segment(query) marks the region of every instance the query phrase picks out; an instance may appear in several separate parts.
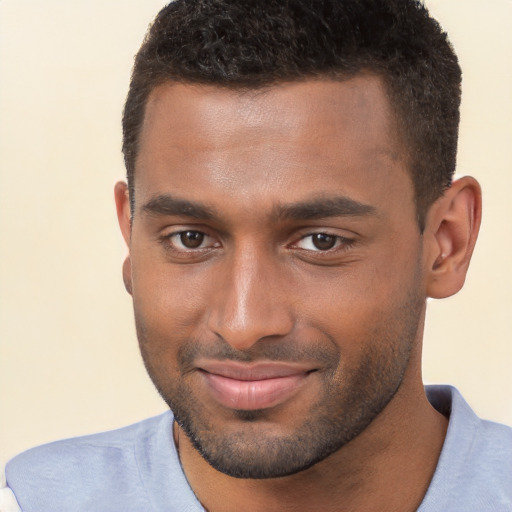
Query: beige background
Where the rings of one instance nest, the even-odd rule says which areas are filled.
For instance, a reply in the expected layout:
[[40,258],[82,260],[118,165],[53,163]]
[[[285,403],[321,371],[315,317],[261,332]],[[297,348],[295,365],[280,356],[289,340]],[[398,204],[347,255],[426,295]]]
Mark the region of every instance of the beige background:
[[[136,346],[130,301],[121,284],[121,265],[125,250],[117,230],[112,193],[113,183],[124,175],[121,154],[120,118],[133,56],[149,22],[163,2],[155,0],[89,0],[83,3],[66,0],[0,0],[0,462],[33,444],[125,425],[166,409],[145,374]],[[512,424],[511,376],[512,258],[512,31],[512,0],[431,0],[427,3],[450,34],[464,69],[462,124],[458,173],[477,176],[484,188],[485,212],[482,232],[466,288],[457,297],[430,304],[425,344],[425,379],[430,382],[449,382],[458,386],[480,415]]]

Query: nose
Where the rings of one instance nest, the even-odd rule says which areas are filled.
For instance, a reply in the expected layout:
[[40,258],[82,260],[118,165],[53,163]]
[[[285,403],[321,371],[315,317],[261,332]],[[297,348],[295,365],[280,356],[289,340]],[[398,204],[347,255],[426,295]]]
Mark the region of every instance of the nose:
[[284,281],[286,277],[272,257],[265,257],[253,251],[246,250],[235,255],[230,259],[222,263],[222,267],[216,275],[214,290],[208,320],[208,328],[237,350],[247,350],[261,339],[271,337],[281,337],[289,333],[293,327],[293,317],[290,298]]

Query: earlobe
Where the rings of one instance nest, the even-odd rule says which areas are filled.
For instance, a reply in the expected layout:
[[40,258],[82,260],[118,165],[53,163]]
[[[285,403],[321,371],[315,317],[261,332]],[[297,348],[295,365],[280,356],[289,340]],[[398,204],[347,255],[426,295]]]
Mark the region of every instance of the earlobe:
[[123,264],[122,271],[124,285],[127,292],[131,295],[132,295],[132,290],[131,267],[131,263],[130,256],[127,256]]
[[481,190],[477,181],[470,177],[465,177],[454,182],[451,186],[432,206],[429,212],[425,234],[425,238],[428,245],[427,256],[427,295],[434,298],[442,298],[450,296],[458,292],[463,286],[479,230],[481,215]]

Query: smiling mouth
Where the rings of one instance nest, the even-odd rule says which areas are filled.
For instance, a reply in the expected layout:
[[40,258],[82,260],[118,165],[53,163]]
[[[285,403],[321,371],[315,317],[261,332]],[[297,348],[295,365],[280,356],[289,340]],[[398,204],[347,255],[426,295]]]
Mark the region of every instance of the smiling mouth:
[[260,410],[276,406],[292,398],[304,385],[308,377],[315,369],[292,364],[278,363],[273,362],[252,364],[242,364],[234,362],[210,362],[199,365],[199,372],[208,390],[216,401],[225,407],[236,410]]

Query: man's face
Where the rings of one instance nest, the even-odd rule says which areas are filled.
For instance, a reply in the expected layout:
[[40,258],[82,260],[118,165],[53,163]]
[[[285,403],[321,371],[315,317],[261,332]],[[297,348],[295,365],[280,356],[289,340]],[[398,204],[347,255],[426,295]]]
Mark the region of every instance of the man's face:
[[421,238],[415,219],[413,189],[383,86],[377,77],[362,75],[343,82],[319,81],[283,84],[258,91],[243,92],[208,86],[166,84],[154,90],[148,102],[135,173],[135,206],[130,243],[131,287],[140,347],[148,372],[177,419],[203,457],[219,470],[233,476],[249,478],[275,477],[297,472],[325,458],[363,431],[391,400],[400,387],[419,381],[419,366],[411,356],[420,344],[424,298],[421,267]]

